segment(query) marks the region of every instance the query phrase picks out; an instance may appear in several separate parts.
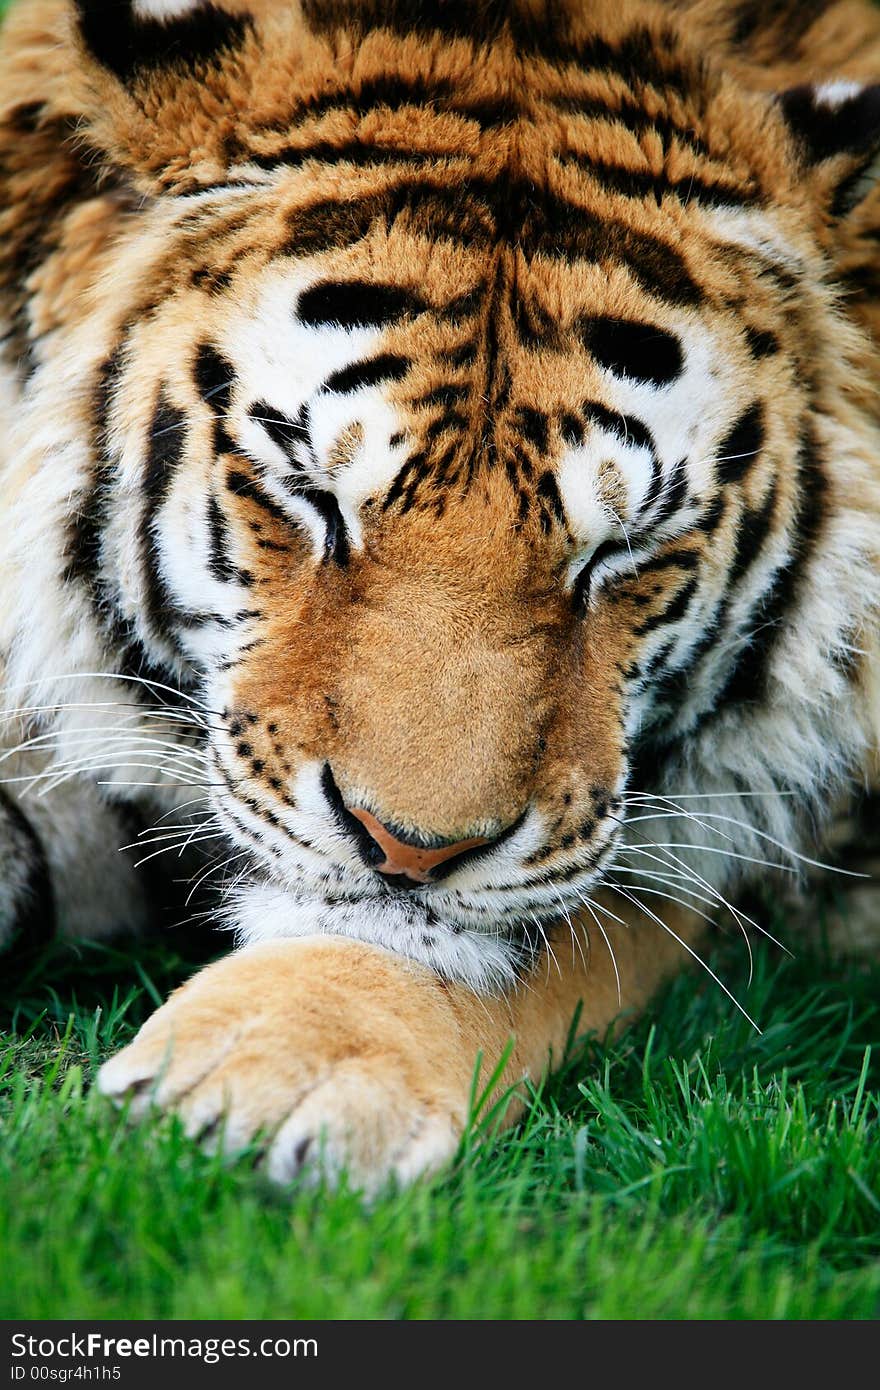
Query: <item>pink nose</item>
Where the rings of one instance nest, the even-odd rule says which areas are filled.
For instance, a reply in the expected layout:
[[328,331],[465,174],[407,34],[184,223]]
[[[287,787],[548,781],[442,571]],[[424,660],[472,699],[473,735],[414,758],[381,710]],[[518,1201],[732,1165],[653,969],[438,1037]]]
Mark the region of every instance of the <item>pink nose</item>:
[[474,837],[431,850],[404,842],[392,835],[375,816],[364,810],[352,808],[350,813],[360,822],[385,855],[384,861],[374,865],[378,872],[391,876],[404,876],[417,883],[430,883],[433,869],[468,850],[490,843],[485,837]]

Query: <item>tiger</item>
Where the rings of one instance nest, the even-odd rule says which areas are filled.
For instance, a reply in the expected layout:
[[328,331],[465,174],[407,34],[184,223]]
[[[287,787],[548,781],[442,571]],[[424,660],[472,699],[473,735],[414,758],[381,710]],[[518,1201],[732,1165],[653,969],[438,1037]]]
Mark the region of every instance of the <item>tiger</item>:
[[[253,1145],[276,1182],[342,1177],[369,1193],[443,1169],[474,1119],[475,1077],[489,1077],[513,1125],[529,1091],[563,1056],[572,1031],[600,1037],[643,1012],[674,974],[701,966],[713,932],[767,930],[743,905],[754,886],[794,884],[807,932],[827,870],[858,875],[870,858],[880,780],[880,193],[880,12],[865,0],[483,0],[16,0],[4,23],[0,56],[0,317],[2,321],[0,943],[132,934],[132,947],[156,926],[158,882],[136,857],[183,856],[230,948],[176,991],[97,1075],[99,1090],[144,1124],[175,1113],[193,1141],[234,1153]],[[854,876],[850,925],[869,941],[878,910],[867,878]]]

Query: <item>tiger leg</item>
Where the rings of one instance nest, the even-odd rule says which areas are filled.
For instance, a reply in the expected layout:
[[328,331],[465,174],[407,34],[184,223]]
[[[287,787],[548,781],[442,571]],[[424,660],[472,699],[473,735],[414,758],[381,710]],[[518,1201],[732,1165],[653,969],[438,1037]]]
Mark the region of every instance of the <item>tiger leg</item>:
[[[234,1151],[258,1138],[266,1145],[268,1173],[280,1182],[293,1178],[304,1165],[333,1179],[344,1169],[359,1188],[372,1193],[390,1178],[405,1182],[442,1165],[454,1154],[467,1124],[476,1062],[482,1054],[484,1078],[514,1040],[501,1086],[540,1076],[562,1053],[578,1005],[581,1030],[603,1033],[620,1014],[639,1011],[659,985],[686,961],[686,950],[654,925],[614,928],[614,962],[600,932],[585,927],[580,949],[541,960],[527,979],[506,995],[480,996],[381,948],[342,938],[314,937],[255,944],[210,966],[174,994],[145,1025],[132,1044],[102,1067],[100,1089],[120,1102],[129,1098],[133,1115],[143,1118],[165,1108],[179,1113],[190,1135]],[[670,914],[670,927],[685,941],[697,939],[697,920]],[[506,1110],[506,1122],[514,1121],[523,1101],[513,1097]]]
[[42,842],[19,805],[16,798],[0,787],[0,951],[14,940],[26,938],[30,941],[44,940],[55,933],[55,907],[50,872]]
[[804,912],[802,904],[796,904],[795,911],[819,945],[826,947],[834,954],[868,959],[876,956],[880,947],[880,786],[874,786],[847,805],[830,823],[822,851],[823,858],[840,872],[824,875],[820,890],[820,910]]
[[0,951],[17,941],[31,946],[56,936],[71,939],[102,939],[119,932],[140,932],[149,924],[150,906],[147,881],[121,849],[133,836],[131,818],[126,810],[108,802],[94,784],[81,780],[72,780],[53,789],[49,796],[17,795],[14,784],[0,785]]

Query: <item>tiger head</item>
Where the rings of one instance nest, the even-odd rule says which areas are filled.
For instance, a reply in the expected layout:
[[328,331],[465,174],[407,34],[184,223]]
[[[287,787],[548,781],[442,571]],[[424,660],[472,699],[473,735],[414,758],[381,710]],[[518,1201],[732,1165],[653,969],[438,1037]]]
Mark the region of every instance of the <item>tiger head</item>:
[[[831,457],[864,457],[868,427],[862,380],[868,340],[842,315],[834,285],[842,247],[857,255],[853,218],[867,220],[860,184],[880,138],[880,96],[855,83],[759,92],[744,7],[530,1],[472,7],[443,2],[198,4],[196,0],[149,0],[48,5],[73,61],[55,102],[79,104],[66,149],[93,184],[58,232],[59,256],[90,289],[65,309],[73,341],[111,324],[114,349],[97,357],[85,396],[93,459],[68,536],[67,579],[86,595],[110,642],[136,648],[169,683],[189,683],[204,709],[216,814],[243,857],[252,933],[334,930],[381,942],[476,984],[503,977],[520,963],[547,922],[582,912],[614,857],[639,792],[663,790],[663,768],[700,768],[731,787],[745,738],[762,742],[762,712],[793,697],[785,678],[804,639],[796,617],[845,503]],[[37,374],[51,370],[53,323],[30,346]],[[781,749],[766,747],[766,776],[799,784]],[[820,639],[827,652],[848,647],[846,622],[830,617]],[[37,135],[60,116],[31,116]]]

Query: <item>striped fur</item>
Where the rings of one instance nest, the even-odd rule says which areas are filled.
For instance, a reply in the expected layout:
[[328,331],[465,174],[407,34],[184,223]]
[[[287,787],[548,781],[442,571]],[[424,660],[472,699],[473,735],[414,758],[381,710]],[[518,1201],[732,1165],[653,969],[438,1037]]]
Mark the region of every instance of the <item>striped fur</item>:
[[[709,898],[728,894],[748,872],[791,872],[850,789],[877,782],[880,509],[877,400],[880,210],[873,169],[880,142],[880,14],[865,2],[755,5],[704,0],[497,0],[476,8],[439,0],[302,0],[301,4],[148,0],[107,9],[88,0],[22,0],[7,23],[0,76],[0,307],[4,328],[2,622],[10,767],[47,785],[73,772],[93,808],[96,865],[116,806],[132,802],[159,815],[179,811],[189,837],[221,850],[222,914],[242,943],[323,932],[386,947],[469,987],[506,987],[534,963],[539,937],[580,916],[602,882],[646,886],[656,858],[675,893],[677,857]],[[490,842],[408,893],[376,873],[351,818],[363,811],[425,849],[475,838]],[[7,817],[16,846],[32,833],[47,865],[60,858],[50,816],[31,826],[25,801]],[[60,929],[77,930],[90,908],[50,883]],[[134,918],[127,868],[85,874],[99,899],[111,875]],[[35,897],[24,882],[11,890],[1,938]]]

